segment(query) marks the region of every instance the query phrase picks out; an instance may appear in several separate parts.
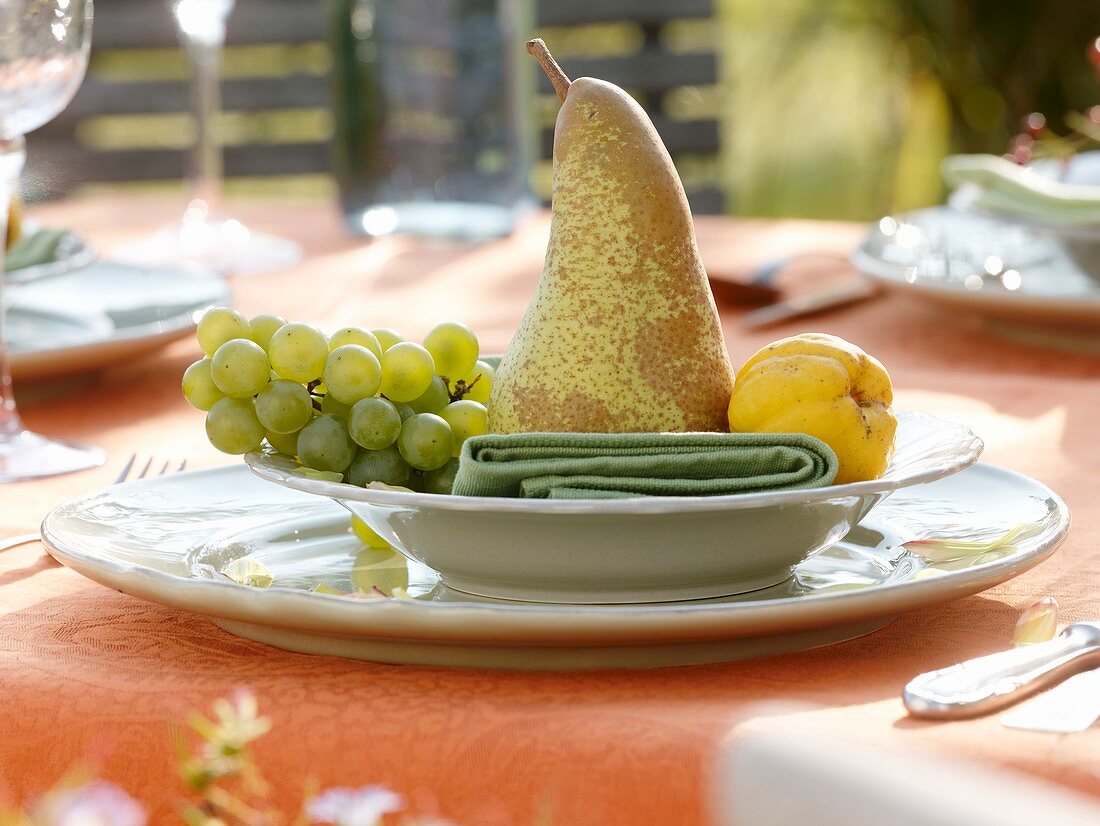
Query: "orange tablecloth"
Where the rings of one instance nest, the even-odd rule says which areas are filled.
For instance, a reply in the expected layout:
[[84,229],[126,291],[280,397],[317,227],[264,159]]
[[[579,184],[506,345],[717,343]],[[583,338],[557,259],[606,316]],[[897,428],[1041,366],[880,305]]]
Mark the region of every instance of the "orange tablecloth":
[[[805,730],[843,738],[860,737],[891,748],[939,750],[1024,770],[1100,796],[1100,730],[1061,739],[1004,729],[994,720],[931,725],[908,720],[897,697],[913,674],[1005,647],[1019,611],[1041,595],[1057,596],[1066,621],[1100,617],[1100,444],[1093,429],[1100,404],[1100,358],[1023,348],[994,339],[975,323],[954,321],[908,298],[897,295],[747,336],[735,327],[736,308],[725,307],[728,342],[735,363],[769,339],[808,328],[841,334],[880,356],[893,373],[901,407],[935,412],[969,424],[987,440],[986,460],[1036,476],[1062,493],[1075,513],[1072,535],[1054,559],[1014,581],[975,597],[903,617],[879,633],[831,648],[732,664],[641,672],[503,673],[389,666],[287,653],[232,637],[202,619],[114,593],[54,564],[36,544],[0,555],[0,795],[20,799],[48,787],[82,758],[99,758],[105,778],[124,784],[154,809],[154,822],[169,822],[179,796],[166,723],[244,684],[254,689],[276,728],[255,750],[289,806],[308,777],[323,785],[382,783],[465,824],[528,823],[550,811],[554,823],[691,823],[704,821],[704,789],[715,745],[761,699],[814,704],[800,713]],[[479,248],[395,240],[369,245],[346,237],[333,208],[242,209],[253,225],[302,240],[310,257],[292,272],[234,280],[238,305],[247,315],[268,310],[333,328],[342,324],[393,325],[416,337],[439,319],[464,319],[476,329],[487,352],[505,347],[540,271],[547,223],[537,219],[510,240]],[[198,352],[191,340],[119,367],[68,396],[24,409],[29,426],[44,433],[98,442],[111,454],[108,466],[93,472],[0,488],[0,536],[34,530],[46,511],[64,499],[111,482],[130,452],[186,458],[194,468],[226,461],[204,442],[200,416],[179,398],[178,376]],[[849,249],[861,231],[850,224],[699,221],[700,248],[710,269],[745,270],[792,249]],[[174,204],[102,198],[39,209],[42,221],[73,225],[104,249],[150,231],[172,216]],[[796,283],[844,275],[847,265],[808,260],[784,276]]]

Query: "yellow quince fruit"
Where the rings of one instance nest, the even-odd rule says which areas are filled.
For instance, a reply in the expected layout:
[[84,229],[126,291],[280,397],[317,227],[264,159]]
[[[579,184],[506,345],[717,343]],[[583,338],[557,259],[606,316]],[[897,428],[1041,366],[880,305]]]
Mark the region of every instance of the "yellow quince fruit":
[[891,408],[892,388],[890,377],[880,362],[856,346],[839,337],[820,333],[808,333],[776,341],[762,348],[745,363],[737,374],[728,412],[731,432],[801,433],[817,437],[832,448],[840,461],[836,484],[880,478],[892,458],[897,420]]

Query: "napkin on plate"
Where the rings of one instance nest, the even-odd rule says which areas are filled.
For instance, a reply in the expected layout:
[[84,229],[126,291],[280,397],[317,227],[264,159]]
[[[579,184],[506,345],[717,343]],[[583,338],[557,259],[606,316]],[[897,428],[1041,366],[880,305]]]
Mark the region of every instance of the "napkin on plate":
[[799,434],[719,433],[526,433],[522,434],[491,434],[468,439],[464,444],[452,492],[457,495],[568,499],[600,499],[645,496],[701,496],[812,488],[831,485],[839,466],[833,450],[816,438]]
[[1065,183],[1043,175],[1030,168],[993,155],[954,155],[944,159],[941,170],[945,183],[953,189],[967,188],[967,194],[973,204],[987,210],[1056,223],[1073,224],[1087,224],[1100,223],[1100,186]]
[[29,267],[52,262],[56,260],[58,248],[62,241],[71,234],[68,229],[42,229],[21,236],[5,253],[4,266],[7,271],[13,271]]

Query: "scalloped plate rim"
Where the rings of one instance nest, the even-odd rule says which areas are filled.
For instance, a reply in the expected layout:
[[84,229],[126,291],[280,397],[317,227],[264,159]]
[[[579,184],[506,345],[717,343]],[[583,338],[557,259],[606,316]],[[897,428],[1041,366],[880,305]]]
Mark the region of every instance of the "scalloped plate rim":
[[902,488],[934,481],[960,471],[977,463],[985,444],[966,426],[923,413],[897,411],[899,417],[927,421],[959,434],[958,449],[953,459],[933,468],[892,479],[880,479],[802,490],[749,493],[704,497],[638,497],[626,499],[582,500],[525,499],[498,497],[464,497],[366,488],[348,484],[312,479],[279,468],[273,463],[289,461],[277,454],[257,452],[247,454],[244,458],[251,471],[267,481],[304,492],[340,500],[366,502],[379,505],[412,506],[436,509],[482,511],[514,511],[534,513],[588,513],[645,514],[718,510],[732,510],[824,501],[843,497],[892,492]]
[[[278,587],[260,588],[176,574],[134,562],[103,558],[54,532],[52,522],[63,517],[62,509],[82,506],[107,492],[101,489],[76,497],[54,508],[42,521],[42,542],[52,557],[96,582],[154,602],[187,611],[248,622],[274,618],[257,616],[265,604],[286,607],[285,600],[314,606],[335,621],[355,616],[357,623],[368,623],[358,632],[385,638],[406,638],[418,635],[436,640],[443,626],[417,629],[379,627],[370,620],[389,613],[394,619],[423,612],[496,615],[501,612],[534,617],[551,614],[558,625],[553,630],[570,633],[594,632],[585,622],[591,618],[662,619],[678,615],[711,614],[722,631],[740,630],[750,637],[758,624],[787,623],[791,628],[808,613],[821,621],[820,608],[827,616],[846,607],[867,617],[877,614],[895,614],[955,599],[930,596],[947,589],[961,597],[1004,582],[1041,563],[1056,551],[1071,528],[1071,514],[1064,500],[1047,485],[1015,470],[983,463],[975,469],[1005,476],[1046,489],[1057,513],[1057,531],[1036,546],[997,560],[934,577],[882,583],[865,589],[788,597],[765,601],[604,604],[503,603],[499,604],[424,601],[395,599],[369,601]],[[191,598],[180,595],[198,590],[220,592],[229,598],[226,612],[209,613],[196,609]],[[231,473],[236,469],[232,465],[134,481],[111,487],[146,485],[163,479]],[[148,579],[161,596],[155,598],[130,587],[130,578]],[[909,595],[906,602],[897,601],[882,612],[884,593]],[[285,621],[273,624],[297,630],[309,630],[308,626]],[[734,613],[740,621],[738,630],[722,626]],[[455,638],[468,639],[467,634],[456,634]]]

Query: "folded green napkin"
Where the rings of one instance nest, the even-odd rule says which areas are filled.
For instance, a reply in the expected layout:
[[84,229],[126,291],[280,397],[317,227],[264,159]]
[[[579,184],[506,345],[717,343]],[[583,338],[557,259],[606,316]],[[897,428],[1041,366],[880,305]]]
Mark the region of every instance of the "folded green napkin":
[[27,267],[50,263],[57,260],[57,248],[69,235],[69,230],[37,230],[29,234],[23,234],[18,241],[11,245],[11,249],[4,253],[4,268],[10,272]]
[[945,183],[954,190],[968,184],[973,203],[982,209],[1055,223],[1074,224],[1088,224],[1100,222],[1100,186],[1073,185],[1042,176],[1030,169],[994,155],[954,155],[944,159],[941,170]]
[[471,438],[464,443],[452,491],[453,495],[570,499],[598,499],[649,496],[703,496],[823,487],[831,484],[837,472],[838,460],[830,447],[814,437],[796,434],[714,433],[529,433],[504,435],[492,434]]
[[59,245],[70,234],[68,229],[42,229],[29,234],[24,234],[5,253],[4,266],[8,272],[55,261]]

